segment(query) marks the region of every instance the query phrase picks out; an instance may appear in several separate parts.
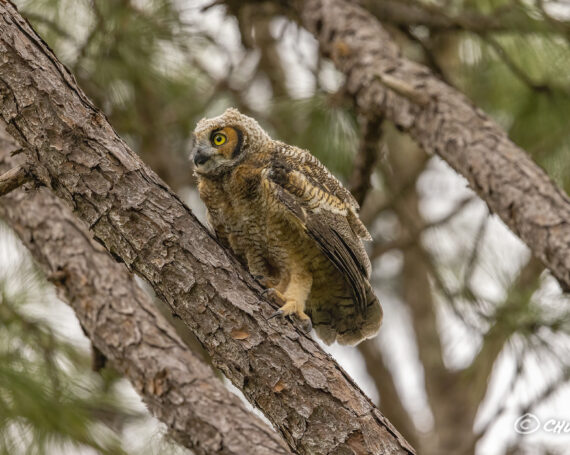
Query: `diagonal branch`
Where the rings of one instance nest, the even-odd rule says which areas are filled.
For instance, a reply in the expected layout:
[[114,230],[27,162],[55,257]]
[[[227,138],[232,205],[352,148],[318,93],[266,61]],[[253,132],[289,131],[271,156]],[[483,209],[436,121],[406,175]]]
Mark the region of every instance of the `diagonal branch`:
[[[98,349],[130,380],[155,416],[167,424],[174,439],[197,454],[210,454],[219,453],[240,455],[246,453],[265,455],[290,453],[276,433],[257,417],[248,411],[237,397],[227,390],[208,365],[201,361],[182,341],[152,302],[122,265],[116,263],[101,246],[94,242],[84,226],[57,197],[44,188],[39,191],[16,191],[0,200],[0,215],[15,231],[34,257],[48,278],[55,284],[58,295],[72,306],[82,326]],[[0,171],[15,164],[17,158],[9,156],[8,149],[4,147],[0,149]],[[0,139],[7,135],[0,127]]]
[[[425,67],[402,57],[396,44],[374,17],[354,4],[340,0],[309,0],[295,4],[303,25],[318,38],[321,53],[332,58],[336,65],[347,77],[346,87],[355,100],[360,113],[383,114],[400,129],[409,133],[427,153],[439,155],[468,180],[469,184],[488,205],[552,272],[565,290],[570,290],[570,199],[526,153],[509,140],[505,132],[460,93],[437,78]],[[423,93],[428,102],[424,104],[391,89],[379,80],[379,76],[387,74],[394,80],[401,80],[413,91]]]
[[414,450],[344,372],[314,341],[298,331],[291,323],[266,319],[274,311],[260,296],[262,291],[251,276],[216,242],[178,198],[126,145],[78,87],[73,77],[9,2],[0,2],[0,114],[9,125],[8,132],[29,150],[26,154],[35,177],[71,205],[75,214],[89,225],[91,231],[110,253],[146,279],[156,292],[191,329],[211,355],[213,362],[251,402],[261,409],[293,449],[301,453],[377,453],[410,454]]

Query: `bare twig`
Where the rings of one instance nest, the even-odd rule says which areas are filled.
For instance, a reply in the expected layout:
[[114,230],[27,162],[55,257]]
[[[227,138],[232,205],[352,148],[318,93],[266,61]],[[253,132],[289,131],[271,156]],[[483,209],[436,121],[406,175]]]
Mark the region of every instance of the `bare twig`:
[[502,61],[517,78],[531,89],[537,92],[543,92],[551,94],[553,90],[548,84],[542,83],[538,83],[532,80],[525,71],[518,66],[512,59],[509,54],[497,40],[491,36],[487,35],[482,35],[482,39],[494,50]]
[[471,364],[464,372],[464,377],[470,385],[471,395],[475,403],[481,403],[486,394],[489,384],[489,379],[497,358],[510,338],[516,331],[521,329],[518,319],[520,314],[527,314],[532,296],[539,286],[539,277],[544,267],[536,258],[531,257],[527,264],[522,268],[517,278],[511,285],[504,301],[498,306],[492,319],[493,323],[484,335],[480,350],[473,360]]
[[548,385],[534,397],[530,400],[523,406],[522,406],[520,414],[523,415],[531,411],[538,406],[543,404],[561,387],[570,381],[570,368],[566,367],[560,374],[557,379],[553,381]]
[[360,214],[361,220],[367,225],[374,221],[378,215],[384,211],[393,209],[404,197],[408,195],[409,191],[414,188],[418,177],[424,170],[424,166],[429,158],[428,156],[424,154],[418,160],[415,167],[415,171],[401,182],[397,182],[397,187],[391,190],[391,194],[389,198],[375,197],[370,206],[366,207],[366,203]]
[[84,41],[77,49],[77,56],[73,65],[73,70],[76,74],[80,68],[80,66],[87,55],[89,48],[92,43],[97,37],[98,34],[103,33],[104,26],[105,24],[105,20],[95,0],[90,2],[92,8],[95,19],[95,23]]
[[425,231],[445,225],[458,215],[472,202],[477,199],[475,196],[467,196],[459,201],[455,207],[445,216],[435,221],[426,224],[416,229],[411,233],[402,234],[398,239],[383,243],[374,243],[371,258],[376,258],[394,249],[405,249],[417,244],[421,237],[421,234]]
[[[466,455],[473,453],[476,445],[488,432],[504,413],[508,408],[507,403],[507,399],[503,399],[501,404],[497,408],[494,413],[480,429],[474,432],[473,438],[469,447],[465,452]],[[516,368],[510,381],[508,386],[504,390],[511,391],[515,390],[515,387],[520,379],[523,371],[525,357],[527,352],[526,348],[523,348],[522,352],[516,356],[517,363],[516,364]]]
[[434,72],[437,75],[445,82],[450,85],[453,85],[451,80],[447,76],[443,68],[438,61],[429,43],[427,42],[428,40],[423,39],[416,34],[415,30],[408,27],[400,27],[401,31],[413,42],[417,43],[421,48],[426,59],[427,64]]
[[471,289],[471,280],[476,267],[479,256],[481,249],[481,245],[485,237],[486,231],[489,224],[489,216],[487,211],[482,218],[480,222],[474,238],[472,249],[467,261],[466,264],[463,282],[464,289]]
[[362,122],[359,147],[357,154],[354,161],[354,167],[349,182],[349,188],[357,201],[361,206],[371,186],[371,177],[374,171],[375,164],[379,158],[380,141],[382,136],[382,117],[378,116],[370,118],[364,118]]
[[6,172],[0,176],[0,196],[5,195],[24,184],[26,182],[30,180],[29,172],[25,166],[19,166]]

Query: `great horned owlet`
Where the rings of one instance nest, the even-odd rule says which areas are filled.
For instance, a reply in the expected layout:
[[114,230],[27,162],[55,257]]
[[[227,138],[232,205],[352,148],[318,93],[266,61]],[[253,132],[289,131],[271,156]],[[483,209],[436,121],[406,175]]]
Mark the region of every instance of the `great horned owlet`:
[[193,158],[200,196],[208,209],[208,219],[220,242],[229,248],[259,281],[283,302],[278,314],[295,315],[310,326],[310,322],[325,343],[355,344],[374,335],[381,324],[382,310],[369,282],[371,266],[361,240],[370,240],[370,234],[357,216],[358,204],[347,189],[308,151],[271,139],[255,120],[231,108],[218,117],[200,120],[194,132]]

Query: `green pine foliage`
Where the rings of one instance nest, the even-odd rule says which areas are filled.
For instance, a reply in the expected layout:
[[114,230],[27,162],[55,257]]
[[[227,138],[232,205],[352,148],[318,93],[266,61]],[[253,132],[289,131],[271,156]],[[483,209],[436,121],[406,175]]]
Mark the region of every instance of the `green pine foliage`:
[[[62,303],[53,303],[54,297],[45,280],[31,261],[21,245],[17,250],[6,248],[5,253],[13,253],[10,266],[0,269],[0,454],[39,454],[60,452],[65,448],[78,450],[82,447],[90,447],[99,453],[117,455],[126,453],[122,448],[118,429],[129,421],[142,418],[140,414],[123,405],[115,384],[119,378],[111,371],[106,371],[103,376],[90,371],[90,353],[87,349],[74,346],[73,342],[56,331],[45,314],[46,310],[62,310]],[[4,239],[15,240],[3,226],[0,231]]]

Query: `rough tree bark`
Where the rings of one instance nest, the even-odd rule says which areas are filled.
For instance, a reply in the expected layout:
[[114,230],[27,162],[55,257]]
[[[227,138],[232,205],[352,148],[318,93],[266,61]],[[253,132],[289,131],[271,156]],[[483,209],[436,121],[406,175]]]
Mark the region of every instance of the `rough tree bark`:
[[333,60],[338,68],[346,75],[347,92],[354,97],[359,112],[371,115],[384,115],[400,129],[409,133],[427,153],[440,155],[449,165],[466,178],[473,189],[506,224],[512,231],[522,239],[558,280],[565,291],[570,290],[570,199],[524,151],[511,142],[504,131],[463,95],[437,78],[425,67],[402,57],[397,46],[378,21],[369,13],[354,4],[341,0],[308,0],[294,3],[302,23],[318,39],[321,53]]
[[[124,266],[114,261],[102,247],[93,240],[85,227],[71,212],[65,204],[45,188],[28,191],[18,190],[0,199],[0,217],[11,226],[34,257],[46,275],[56,286],[59,297],[71,305],[84,329],[96,347],[102,351],[115,367],[129,379],[155,416],[167,424],[173,438],[197,454],[229,454],[242,455],[246,453],[264,455],[291,453],[279,436],[260,419],[247,410],[236,396],[229,392],[207,364],[200,360],[182,341],[145,292],[141,290]],[[0,173],[16,167],[19,159],[10,155],[9,139],[0,120]]]
[[[87,223],[91,231],[110,253],[149,281],[157,293],[189,326],[212,356],[213,361],[247,398],[264,412],[293,449],[301,453],[369,454],[408,454],[414,451],[345,373],[312,339],[298,331],[287,321],[265,319],[274,311],[260,296],[260,287],[199,223],[189,210],[138,158],[115,133],[104,117],[84,95],[71,75],[10,3],[0,2],[0,113],[8,125],[8,132],[29,150],[26,155],[34,177],[70,204],[76,215]],[[162,380],[167,386],[171,373],[167,369]],[[94,324],[98,323],[102,313],[96,313]]]

